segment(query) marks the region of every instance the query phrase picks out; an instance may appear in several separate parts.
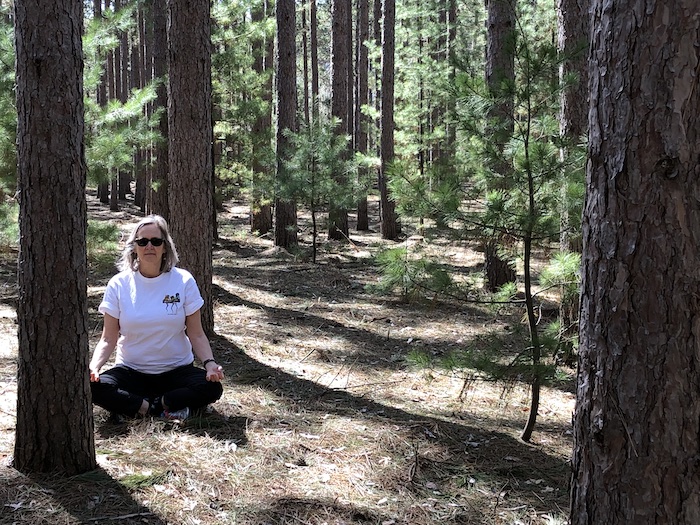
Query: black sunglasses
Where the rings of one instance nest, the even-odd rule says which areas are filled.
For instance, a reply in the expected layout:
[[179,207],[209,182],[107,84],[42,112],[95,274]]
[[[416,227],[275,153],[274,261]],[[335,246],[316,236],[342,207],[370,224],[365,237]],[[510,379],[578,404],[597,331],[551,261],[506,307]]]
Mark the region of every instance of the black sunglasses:
[[156,237],[152,237],[154,238],[143,238],[135,239],[135,241],[134,241],[138,246],[143,247],[147,246],[149,242],[153,245],[151,246],[157,247],[162,245],[164,241],[164,239]]

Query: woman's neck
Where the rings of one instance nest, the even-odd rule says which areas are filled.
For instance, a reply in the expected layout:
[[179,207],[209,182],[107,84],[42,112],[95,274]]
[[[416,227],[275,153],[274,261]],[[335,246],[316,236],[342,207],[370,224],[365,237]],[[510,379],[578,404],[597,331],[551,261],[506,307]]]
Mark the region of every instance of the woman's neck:
[[138,270],[141,275],[147,278],[153,278],[158,277],[161,273],[160,268],[156,268],[144,267],[144,265],[140,265]]

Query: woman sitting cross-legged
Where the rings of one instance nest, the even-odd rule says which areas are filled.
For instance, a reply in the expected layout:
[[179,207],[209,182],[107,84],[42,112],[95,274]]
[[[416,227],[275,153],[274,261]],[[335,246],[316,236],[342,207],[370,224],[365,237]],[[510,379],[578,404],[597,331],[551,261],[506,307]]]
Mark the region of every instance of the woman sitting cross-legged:
[[[200,310],[204,302],[193,276],[185,270],[176,267],[178,255],[165,220],[156,214],[141,220],[130,234],[118,265],[121,271],[110,279],[98,310],[104,315],[104,325],[101,337],[95,348],[89,367],[93,403],[115,414],[130,416],[151,415],[180,420],[186,419],[192,411],[203,408],[219,399],[222,394],[223,369],[214,360],[210,344],[202,326]],[[101,369],[116,349],[115,367],[100,373]],[[205,368],[194,367],[195,355]]]

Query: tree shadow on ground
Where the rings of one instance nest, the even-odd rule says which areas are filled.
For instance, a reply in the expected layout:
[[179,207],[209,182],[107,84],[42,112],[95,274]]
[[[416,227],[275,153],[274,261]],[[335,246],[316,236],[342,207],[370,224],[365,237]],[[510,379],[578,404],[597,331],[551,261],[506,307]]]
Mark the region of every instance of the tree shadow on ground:
[[[307,410],[318,413],[322,417],[329,414],[363,420],[383,425],[395,425],[407,432],[413,442],[416,465],[421,464],[420,476],[409,479],[401,485],[405,490],[422,494],[426,485],[446,483],[455,478],[456,471],[463,475],[485,468],[493,473],[498,483],[536,508],[551,509],[545,502],[544,497],[534,493],[531,486],[523,483],[530,478],[544,479],[556,489],[555,499],[568,493],[568,462],[550,454],[543,447],[525,443],[504,432],[488,430],[476,426],[413,413],[377,402],[366,397],[354,395],[346,390],[328,388],[257,361],[249,356],[239,347],[224,337],[216,336],[212,340],[216,354],[227,360],[229,369],[233,371],[228,378],[232,389],[237,384],[258,386]],[[438,445],[449,453],[449,468],[432,458],[421,455],[419,443]],[[313,431],[306,427],[305,432]]]
[[117,523],[125,525],[167,525],[167,522],[131,497],[128,489],[100,468],[93,471],[69,478],[46,475],[24,475],[14,470],[0,469],[0,495],[0,499],[7,502],[0,510],[0,523],[25,524],[29,525],[82,524]]
[[[315,264],[295,261],[288,258],[267,255],[264,250],[244,247],[234,241],[220,241],[220,246],[214,262],[214,274],[222,278],[245,283],[247,287],[254,288],[260,292],[275,293],[282,291],[287,297],[299,300],[316,300],[321,296],[348,303],[378,299],[375,295],[365,287],[377,284],[382,276],[381,268],[371,259],[359,259],[347,258],[339,262],[321,262]],[[428,289],[424,289],[420,292],[430,298],[429,302],[433,303],[443,301],[448,308],[457,308],[464,311],[472,311],[477,303],[466,297],[466,292],[463,297],[452,296],[443,292],[432,292]],[[442,262],[439,267],[449,274],[467,276],[479,271],[479,267],[468,267],[458,266]],[[410,304],[410,308],[416,308],[416,304]]]
[[[353,344],[355,352],[332,355],[333,359],[344,360],[350,359],[354,363],[374,368],[383,367],[394,370],[397,366],[397,357],[405,357],[412,349],[404,344],[405,338],[402,334],[392,335],[392,317],[366,320],[367,323],[381,323],[387,329],[386,336],[354,326],[348,326],[342,323],[310,312],[265,305],[244,299],[213,283],[211,292],[221,304],[240,305],[258,311],[264,311],[268,318],[270,326],[280,326],[272,335],[272,340],[282,343],[289,335],[284,326],[291,323],[297,328],[306,328],[310,330],[318,330],[322,328],[324,332],[332,333],[334,337],[340,337]],[[432,355],[442,355],[454,349],[454,345],[449,339],[441,340],[433,338],[429,345]],[[401,356],[396,355],[397,349],[401,352]],[[470,315],[463,311],[461,315]],[[393,330],[394,334],[399,331]]]
[[254,512],[246,513],[251,515],[246,517],[250,523],[278,524],[295,523],[317,523],[313,519],[326,518],[331,523],[366,525],[372,525],[382,523],[396,523],[389,514],[382,514],[359,507],[355,505],[341,503],[337,499],[328,501],[310,498],[303,499],[299,498],[282,498],[275,500],[272,504],[257,508]]
[[137,430],[139,426],[148,427],[161,431],[174,428],[192,435],[203,437],[209,437],[224,442],[234,443],[238,446],[245,446],[248,442],[245,431],[248,421],[246,417],[240,417],[223,414],[213,405],[205,411],[194,414],[183,424],[149,416],[141,419],[119,418],[113,418],[105,411],[95,406],[95,430],[99,437],[107,439],[126,436]]
[[[386,334],[361,328],[361,326],[349,326],[341,322],[306,311],[296,309],[271,306],[247,300],[216,284],[212,284],[212,294],[219,303],[229,305],[240,305],[253,310],[264,312],[268,319],[269,332],[266,336],[271,344],[284,344],[286,340],[293,337],[286,326],[294,325],[296,331],[300,328],[312,331],[322,330],[348,342],[353,351],[333,351],[323,350],[324,359],[342,366],[350,361],[355,366],[363,366],[369,370],[381,368],[389,370],[397,370],[414,350],[430,352],[431,358],[437,361],[443,357],[449,356],[461,348],[468,348],[474,341],[479,345],[477,337],[462,337],[459,348],[455,346],[454,338],[447,334],[442,338],[432,336],[429,341],[412,341],[412,344],[406,344],[406,338],[394,325],[393,317],[396,313],[397,305],[392,305],[391,313],[386,318],[370,319],[361,324],[373,324],[380,323]],[[454,309],[451,314],[456,323],[484,323],[490,318],[479,311],[461,310]],[[571,393],[572,383],[560,381],[547,386]],[[441,310],[440,315],[443,319],[449,312]]]

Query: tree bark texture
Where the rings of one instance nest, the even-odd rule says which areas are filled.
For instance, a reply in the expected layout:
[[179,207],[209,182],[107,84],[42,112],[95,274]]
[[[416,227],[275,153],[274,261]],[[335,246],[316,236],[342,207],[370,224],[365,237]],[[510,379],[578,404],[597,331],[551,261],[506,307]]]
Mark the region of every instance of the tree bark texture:
[[212,91],[211,80],[210,5],[208,1],[194,0],[168,0],[168,49],[169,91],[168,106],[169,162],[168,197],[170,216],[169,221],[181,260],[180,266],[190,271],[196,279],[205,302],[201,310],[203,327],[210,335],[214,330],[212,286],[213,208],[213,168],[212,151],[213,135],[211,97]]
[[[278,46],[277,102],[278,107],[277,130],[277,178],[283,178],[287,176],[287,170],[285,163],[290,154],[290,141],[285,135],[285,130],[297,131],[296,67],[295,22],[295,0],[278,0],[276,4],[277,36]],[[275,205],[275,245],[288,249],[297,245],[297,224],[296,203],[277,199]]]
[[[485,77],[488,87],[493,94],[501,96],[506,94],[504,83],[513,83],[515,76],[515,12],[513,0],[487,0],[487,34],[486,67]],[[510,139],[513,129],[513,102],[504,97],[503,102],[493,110],[493,117],[501,120],[500,124],[495,131],[500,131],[502,135],[496,134],[496,138],[503,146]]]
[[82,42],[83,0],[15,0],[16,71],[18,120],[17,130],[19,217],[20,232],[18,324],[19,345],[17,415],[14,455],[14,467],[23,472],[59,472],[72,475],[94,469],[96,464],[88,367],[88,337],[85,184],[83,78]]
[[594,1],[592,16],[589,157],[583,231],[584,239],[577,408],[575,412],[571,524],[700,524],[700,317],[698,258],[700,247],[700,128],[697,121],[700,110],[698,37],[700,26],[696,0],[628,0],[620,2]]
[[302,19],[301,25],[302,39],[302,61],[303,65],[302,69],[303,87],[303,98],[304,120],[307,124],[311,123],[309,78],[310,74],[309,67],[309,28],[307,23],[306,8],[306,4],[303,2],[301,11]]

